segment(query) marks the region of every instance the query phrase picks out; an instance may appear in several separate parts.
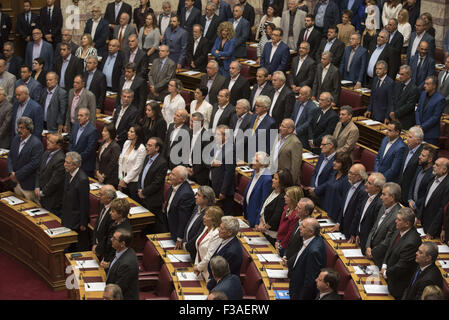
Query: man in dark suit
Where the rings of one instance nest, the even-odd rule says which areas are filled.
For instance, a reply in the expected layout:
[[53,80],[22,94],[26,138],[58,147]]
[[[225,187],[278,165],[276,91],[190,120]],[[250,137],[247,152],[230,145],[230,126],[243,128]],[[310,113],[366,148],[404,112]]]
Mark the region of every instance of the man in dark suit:
[[365,167],[361,164],[353,164],[348,173],[348,179],[351,185],[351,186],[343,198],[344,203],[339,214],[337,218],[337,225],[333,229],[333,231],[339,231],[344,234],[346,238],[350,238],[351,232],[352,223],[354,220],[356,212],[360,210],[360,206],[365,200],[367,195],[365,191],[364,181],[367,176]]
[[415,54],[410,60],[410,65],[412,72],[412,81],[418,88],[421,92],[424,88],[424,83],[426,78],[434,75],[435,71],[435,61],[428,53],[429,48],[429,44],[425,41],[421,41],[418,47],[418,54]]
[[[314,10],[315,20],[315,24],[317,28],[322,34],[327,34],[328,27],[332,25],[336,25],[340,20],[340,13],[339,6],[336,1],[321,0],[316,3]],[[324,6],[324,10],[320,7]]]
[[447,202],[447,196],[449,192],[449,159],[440,156],[435,162],[433,169],[434,179],[430,181],[422,203],[417,212],[418,221],[423,227],[427,239],[431,239],[439,237],[441,233],[443,221],[443,209]]
[[65,120],[65,116],[68,102],[67,97],[67,91],[60,87],[58,84],[59,76],[54,72],[49,72],[46,76],[47,87],[43,90],[40,102],[40,105],[44,108],[43,113],[44,129],[50,132],[55,132],[57,131],[62,132]]
[[230,271],[229,264],[225,258],[221,256],[215,256],[210,260],[209,265],[212,273],[211,275],[216,283],[215,287],[211,290],[210,289],[211,294],[218,291],[222,292],[226,295],[229,300],[241,300],[243,297],[243,293],[241,281],[239,276],[231,273]]
[[164,187],[165,179],[168,168],[168,163],[162,154],[163,142],[159,137],[149,138],[146,144],[147,157],[145,159],[143,169],[139,176],[138,185],[138,196],[144,204],[146,208],[156,215],[156,219],[154,229],[153,228],[154,233],[159,233],[167,231],[162,213],[162,209],[164,200]]
[[210,52],[217,36],[217,29],[220,22],[218,15],[215,14],[216,6],[213,2],[209,2],[206,6],[205,15],[201,16],[200,23],[203,28],[203,35],[208,41],[208,52]]
[[131,21],[131,17],[126,13],[122,13],[120,16],[120,21],[119,19],[120,24],[114,27],[112,34],[113,38],[118,40],[119,42],[119,48],[124,51],[129,49],[129,45],[128,40],[130,35],[138,33],[137,32],[134,26],[130,23]]
[[287,264],[288,266],[290,283],[289,284],[289,295],[291,300],[310,300],[315,299],[318,293],[315,280],[320,273],[320,270],[326,266],[326,252],[324,240],[320,235],[320,227],[318,221],[313,218],[307,218],[300,224],[300,233],[303,239],[303,245],[299,252],[288,260]]
[[251,29],[254,25],[255,19],[255,12],[254,7],[247,2],[247,0],[239,0],[240,5],[243,6],[243,12],[242,16],[249,22]]
[[312,14],[307,14],[305,20],[305,24],[304,28],[300,31],[296,47],[299,48],[302,42],[308,42],[310,46],[310,50],[309,54],[312,58],[316,57],[316,52],[318,51],[321,41],[322,37],[322,33],[316,28],[315,23],[315,16]]
[[42,39],[43,34],[41,30],[36,28],[32,32],[32,41],[29,42],[26,47],[24,63],[31,68],[34,60],[38,57],[44,58],[45,64],[43,70],[46,72],[51,70],[51,68],[53,65],[53,57],[54,55],[53,48],[50,43],[47,42]]
[[204,158],[202,157],[203,151],[209,144],[212,140],[209,134],[206,134],[206,130],[204,127],[204,117],[202,113],[198,112],[194,112],[190,118],[190,132],[191,140],[190,138],[189,159],[188,165],[189,175],[189,179],[194,181],[200,185],[209,185],[209,169]]
[[[164,155],[168,162],[170,171],[177,165],[183,165],[187,166],[189,162],[190,146],[187,141],[191,141],[189,126],[185,124],[188,118],[188,112],[184,109],[178,109],[175,113],[173,121],[169,126],[165,137],[164,148]],[[172,149],[176,151],[178,153],[172,153]]]
[[123,52],[119,50],[119,41],[115,39],[109,41],[108,48],[108,55],[105,57],[103,57],[100,69],[106,77],[107,85],[107,89],[114,92],[118,92],[120,78],[122,71],[124,61],[124,57]]
[[120,102],[117,106],[115,110],[112,122],[116,128],[117,134],[117,141],[120,146],[123,147],[123,145],[128,138],[127,134],[131,126],[132,126],[136,123],[138,114],[138,110],[134,103],[134,94],[132,89],[124,89],[121,93],[120,98]]
[[111,2],[107,4],[106,9],[104,15],[104,19],[109,22],[109,28],[112,30],[115,26],[120,24],[119,20],[122,13],[128,13],[129,17],[132,17],[132,7],[127,3],[121,0],[116,0],[113,2]]
[[408,208],[402,208],[397,212],[396,225],[396,230],[392,235],[389,242],[389,246],[385,255],[380,273],[386,279],[389,292],[395,299],[399,299],[403,296],[404,292],[411,280],[416,269],[415,255],[422,242],[419,234],[414,226],[415,220],[415,215],[412,209]]
[[106,19],[101,17],[101,9],[97,6],[92,6],[92,18],[88,19],[85,25],[83,34],[90,34],[93,41],[93,45],[97,50],[98,55],[102,56],[107,53],[106,41],[109,39],[109,35],[110,31],[109,27],[109,23]]
[[271,42],[266,43],[263,49],[260,61],[260,65],[268,70],[271,75],[276,71],[286,72],[288,64],[290,60],[290,52],[289,47],[282,41],[283,32],[281,28],[276,28],[272,31]]
[[251,91],[250,97],[249,99],[251,112],[252,111],[254,110],[255,102],[256,98],[261,95],[271,96],[273,91],[274,90],[272,86],[269,82],[269,78],[270,74],[266,68],[261,67],[257,69],[256,76],[256,83],[253,87]]
[[429,45],[429,49],[428,53],[430,57],[435,58],[435,41],[434,37],[429,34],[425,29],[425,21],[421,18],[417,18],[415,26],[417,31],[413,31],[410,36],[408,48],[406,58],[406,64],[410,64],[411,58],[418,53],[418,46],[422,41],[426,41]]
[[107,83],[106,78],[102,71],[98,69],[98,58],[95,56],[88,56],[86,64],[86,71],[84,72],[83,79],[85,84],[85,88],[94,94],[96,98],[96,109],[102,113],[103,113],[104,109],[104,100],[105,102]]
[[316,107],[315,103],[311,99],[311,88],[308,86],[302,86],[299,92],[299,99],[295,103],[291,117],[294,122],[295,126],[295,133],[301,142],[303,146],[308,146],[308,128],[312,119],[313,114]]
[[415,124],[415,107],[418,101],[420,93],[418,89],[411,79],[411,75],[412,71],[410,67],[406,65],[400,66],[399,75],[399,82],[395,82],[394,84],[389,112],[389,118],[395,121],[399,121],[404,129],[407,130]]
[[100,188],[99,193],[100,211],[96,219],[95,224],[93,230],[91,242],[92,250],[97,256],[100,262],[104,257],[104,246],[106,243],[105,239],[108,235],[109,229],[114,221],[112,220],[110,212],[110,207],[111,203],[117,196],[115,188],[111,185],[104,185]]
[[338,287],[340,278],[339,273],[334,270],[330,268],[323,268],[320,273],[316,280],[316,285],[320,295],[317,295],[316,300],[341,300],[341,296],[338,293]]
[[14,45],[12,42],[8,41],[3,46],[2,54],[1,57],[6,61],[7,67],[7,71],[14,75],[16,78],[20,78],[20,66],[24,65],[23,64],[23,58],[14,54]]
[[64,166],[65,155],[63,149],[63,139],[61,135],[56,133],[51,133],[47,135],[47,149],[43,154],[36,176],[35,190],[35,194],[42,207],[59,216],[61,215],[63,193],[64,189],[64,175],[65,171]]
[[363,254],[366,254],[366,244],[368,236],[377,218],[379,212],[383,204],[380,198],[382,189],[385,182],[385,177],[380,173],[376,172],[371,174],[370,174],[365,184],[365,189],[366,195],[355,213],[351,226],[349,242],[351,243],[355,243],[360,246]]
[[284,8],[284,1],[280,0],[263,0],[262,7],[263,14],[266,14],[268,6],[271,4],[275,4],[277,7],[278,11],[282,13]]
[[368,50],[361,45],[361,36],[359,33],[355,33],[350,36],[350,46],[346,47],[344,52],[340,66],[340,72],[342,80],[346,80],[350,81],[354,83],[356,89],[361,87],[363,82],[365,82],[365,78],[368,60]]
[[130,247],[133,236],[129,230],[119,228],[114,233],[111,239],[113,249],[115,249],[115,256],[111,263],[107,273],[106,284],[115,283],[121,288],[123,294],[124,300],[139,300],[139,280],[138,282],[139,267],[138,260],[135,251]]
[[171,235],[171,239],[176,242],[176,249],[182,249],[182,242],[187,221],[188,221],[193,211],[194,203],[194,194],[187,180],[188,174],[187,168],[183,166],[176,166],[170,173],[169,178],[170,188],[168,192],[166,205],[164,209],[165,217],[167,222],[168,230]]
[[63,18],[61,8],[55,6],[55,0],[47,0],[47,6],[41,8],[39,16],[40,16],[40,24],[42,28],[46,41],[50,43],[55,47],[57,43],[61,42],[61,30],[63,26]]
[[241,58],[246,57],[247,52],[246,51],[246,43],[250,37],[250,27],[251,29],[250,23],[246,19],[242,17],[243,13],[243,8],[241,4],[236,4],[233,8],[233,18],[228,20],[233,23],[235,34],[235,38],[233,56],[237,58]]
[[31,134],[34,128],[32,119],[23,115],[17,122],[18,131],[18,135],[12,139],[10,152],[7,159],[9,177],[15,185],[14,192],[20,196],[22,196],[31,201],[37,202],[34,191],[36,179],[36,174],[39,168],[39,164],[43,151],[43,147],[40,139]]
[[392,95],[394,84],[394,80],[387,75],[388,67],[387,62],[381,60],[376,63],[376,75],[372,82],[370,101],[367,111],[364,113],[365,117],[370,118],[383,123],[387,118],[391,109],[391,103]]
[[[337,113],[332,109],[332,105],[334,102],[332,95],[328,92],[323,92],[319,97],[319,108],[314,109],[311,120],[310,125],[308,128],[308,142],[305,146],[305,148],[313,151],[315,154],[321,154],[320,147],[322,139],[325,135],[332,135],[339,120]],[[337,147],[336,142],[333,146]]]
[[328,52],[324,52],[321,56],[321,62],[317,66],[314,80],[313,84],[312,93],[313,97],[318,98],[322,92],[329,92],[332,96],[335,103],[339,102],[339,96],[341,88],[340,79],[339,69],[332,64],[331,63],[332,57],[332,53]]
[[214,104],[211,116],[209,127],[214,133],[218,125],[223,124],[229,126],[232,117],[235,112],[235,106],[230,103],[230,93],[228,89],[223,89],[218,92],[217,99],[218,100],[217,104]]
[[421,128],[417,127],[412,127],[408,132],[406,143],[408,147],[404,151],[403,160],[400,168],[399,183],[402,189],[402,204],[406,206],[408,203],[408,197],[412,181],[415,176],[418,166],[419,155],[420,155],[423,148],[423,140],[424,134]]
[[176,69],[176,63],[169,58],[169,47],[165,45],[159,46],[159,58],[153,60],[153,64],[151,69],[148,75],[150,90],[149,97],[156,100],[163,101],[165,97],[168,93],[168,82],[175,77]]
[[73,88],[73,81],[75,76],[83,73],[84,67],[83,61],[79,58],[71,54],[71,50],[68,44],[62,43],[60,46],[60,57],[56,58],[54,62],[53,69],[59,76],[59,86],[67,91]]
[[[128,47],[123,50],[124,56],[124,67],[126,70],[126,65],[133,62],[136,66],[136,71],[138,76],[144,79],[146,79],[148,72],[148,68],[147,55],[143,50],[139,48],[138,43],[138,36],[135,34],[131,34],[128,38]],[[146,99],[146,93],[145,96]]]
[[[39,16],[31,11],[31,0],[24,0],[23,5],[24,11],[19,15],[17,19],[16,30],[16,34],[19,34],[22,41],[26,48],[26,44],[32,40],[32,29],[37,28],[35,27],[40,27]],[[6,42],[7,39],[3,41]]]
[[144,114],[144,108],[146,103],[147,93],[147,83],[141,77],[137,75],[137,65],[134,63],[128,63],[125,67],[125,71],[123,76],[121,76],[118,91],[116,103],[120,105],[120,99],[124,90],[128,89],[133,92],[133,96],[132,103],[138,111],[138,115],[139,117]]
[[216,5],[215,14],[219,15],[219,19],[220,23],[225,21],[229,21],[233,17],[233,13],[229,4],[224,0],[212,0],[210,1]]
[[435,263],[438,256],[438,244],[428,241],[421,244],[416,252],[415,262],[419,265],[418,266],[402,296],[402,300],[420,300],[425,287],[433,285],[437,286],[443,289],[443,279],[440,271]]
[[96,127],[89,121],[90,111],[86,108],[79,108],[77,115],[78,122],[73,125],[70,136],[70,140],[68,150],[77,152],[81,156],[82,160],[81,168],[89,177],[94,177],[94,173],[96,160],[96,150],[98,134]]
[[28,88],[24,85],[20,85],[15,89],[16,96],[16,100],[13,105],[12,117],[11,136],[12,138],[18,134],[18,129],[17,122],[21,117],[25,116],[31,118],[33,124],[34,130],[32,130],[32,134],[40,139],[42,134],[43,128],[43,116],[42,107],[36,102],[30,98]]
[[88,232],[87,229],[89,221],[89,178],[81,168],[82,159],[80,154],[76,152],[68,152],[65,157],[64,167],[66,172],[64,186],[61,223],[64,227],[72,229],[78,233],[78,241],[76,244],[72,244],[67,250],[69,252],[76,252],[89,250]]
[[96,124],[96,103],[94,94],[88,90],[85,89],[85,84],[82,75],[76,75],[74,79],[73,89],[68,92],[68,106],[65,119],[64,132],[71,132],[74,125],[77,121],[78,110],[81,108],[87,108],[91,114],[89,119],[92,124]]
[[388,182],[397,182],[399,181],[401,165],[402,164],[406,147],[400,135],[402,129],[400,123],[392,121],[387,126],[386,137],[383,139],[375,160],[374,167],[374,172],[381,172],[385,177]]
[[250,105],[248,100],[245,99],[241,99],[237,101],[235,109],[235,114],[232,116],[229,127],[233,130],[233,135],[234,143],[236,146],[236,162],[239,163],[242,161],[247,162],[248,158],[247,154],[248,148],[248,139],[245,133],[249,128],[252,115],[250,113]]
[[[244,250],[241,246],[240,242],[236,237],[239,231],[239,223],[236,217],[224,215],[221,219],[221,223],[219,229],[219,236],[222,240],[220,244],[212,256],[211,260],[216,256],[221,256],[228,262],[229,266],[230,272],[238,277],[240,276],[240,271],[242,263],[242,250]],[[209,281],[207,282],[207,286],[208,290],[211,290],[217,285],[217,281],[214,279],[211,268],[210,261],[208,267],[209,277]]]
[[62,41],[56,44],[54,51],[54,57],[53,61],[60,57],[60,47],[62,43],[66,43],[68,44],[70,49],[73,56],[75,55],[78,48],[79,48],[78,44],[74,43],[72,40],[72,30],[66,29],[62,29]]
[[218,73],[219,68],[218,64],[214,59],[208,62],[206,69],[206,74],[201,77],[200,87],[208,87],[208,94],[205,99],[212,105],[214,105],[218,103],[217,97],[220,90],[224,88],[224,84],[226,80],[226,78]]
[[36,80],[32,77],[31,78],[32,73],[31,68],[28,66],[21,66],[20,69],[20,78],[16,81],[15,86],[15,88],[20,87],[18,86],[25,85],[28,89],[30,98],[37,102],[41,100],[40,99],[42,92],[42,85]]
[[416,125],[420,125],[424,132],[424,141],[431,144],[436,145],[438,144],[438,140],[440,136],[440,119],[445,107],[445,97],[440,93],[436,91],[438,85],[437,80],[434,76],[426,78],[424,86],[424,92],[421,93],[415,113],[415,117]]
[[268,113],[270,117],[274,119],[278,128],[280,124],[285,118],[289,118],[292,114],[293,108],[296,101],[295,95],[286,83],[286,79],[285,74],[281,71],[275,71],[272,77],[273,90],[270,96],[271,102]]
[[[191,4],[189,2],[189,9],[190,8],[194,7],[194,8],[199,10],[200,14],[202,10],[202,5],[201,1],[197,0],[190,0]],[[187,6],[188,4],[185,0],[180,0],[178,3],[177,14],[180,17],[183,11]],[[185,14],[185,11],[184,12]]]
[[165,31],[161,44],[169,46],[169,58],[175,62],[178,69],[184,66],[187,49],[188,38],[189,36],[188,32],[180,26],[179,16],[172,15],[170,19],[170,25]]
[[249,99],[250,95],[250,86],[248,80],[244,76],[240,74],[241,68],[241,64],[237,61],[233,61],[230,65],[230,75],[224,83],[223,87],[229,89],[230,93],[230,103],[235,106],[237,100],[242,98]]
[[187,55],[188,67],[202,72],[206,72],[206,66],[208,62],[208,54],[210,51],[209,44],[207,38],[202,36],[203,32],[203,27],[199,24],[194,24],[192,33],[193,37],[190,38],[187,47]]
[[372,259],[374,263],[377,267],[381,268],[385,255],[389,246],[391,235],[395,230],[395,222],[397,214],[400,208],[401,188],[398,184],[392,182],[388,182],[383,185],[382,193],[380,197],[383,204],[378,212],[377,217],[371,229],[367,238],[365,256],[370,259]]
[[[201,8],[197,8],[197,7],[193,5],[197,2],[201,5],[201,0],[184,0],[185,6],[180,7],[180,11],[178,13],[180,20],[180,27],[184,29],[188,32],[191,37],[192,34],[192,29],[194,25],[200,23],[201,15]],[[180,6],[182,1],[182,0],[178,2]]]
[[396,18],[388,19],[388,23],[385,27],[385,28],[389,33],[389,38],[388,42],[392,48],[401,53],[403,46],[404,38],[402,34],[398,31],[398,22]]
[[[251,134],[248,138],[248,159],[252,159],[255,153],[259,151],[263,151],[269,154],[272,149],[275,137],[276,137],[278,128],[275,119],[268,114],[271,103],[271,99],[267,96],[261,95],[256,98],[255,111],[251,118],[249,126],[251,130]],[[274,138],[270,138],[272,134]]]
[[338,68],[340,67],[340,63],[345,49],[345,46],[343,42],[337,38],[338,36],[338,27],[334,25],[328,28],[327,39],[322,39],[318,49],[316,53],[315,60],[320,61],[322,53],[328,51],[332,53],[332,64]]
[[387,65],[388,75],[391,79],[395,79],[398,70],[400,65],[400,52],[398,52],[388,44],[389,34],[385,29],[379,32],[377,38],[377,42],[372,41],[371,47],[369,49],[369,54],[367,68],[367,84],[376,83],[372,80],[376,76],[377,62],[381,61],[385,61]]
[[289,84],[291,88],[296,94],[300,91],[301,87],[306,86],[312,87],[315,76],[316,68],[316,64],[314,59],[309,55],[310,49],[310,44],[307,42],[302,42],[299,46],[299,55],[293,58],[293,59],[289,76]]

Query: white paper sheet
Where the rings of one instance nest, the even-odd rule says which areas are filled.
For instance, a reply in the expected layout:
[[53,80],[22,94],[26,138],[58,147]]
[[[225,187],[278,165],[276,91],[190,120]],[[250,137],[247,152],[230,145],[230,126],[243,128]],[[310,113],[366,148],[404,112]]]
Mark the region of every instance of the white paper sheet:
[[48,235],[52,237],[66,233],[70,233],[72,230],[68,228],[62,227],[57,227],[59,228],[46,229],[44,230]]
[[281,262],[282,260],[282,259],[278,254],[258,253],[260,254],[256,254],[259,261],[262,262]]
[[120,191],[116,191],[117,198],[128,198],[128,196],[122,192]]
[[202,277],[200,273],[198,277],[197,277],[194,272],[177,272],[176,275],[179,281],[195,281],[202,280]]
[[438,250],[439,254],[444,253],[449,253],[449,246],[445,245],[438,245]]
[[344,85],[351,84],[354,82],[347,80],[341,80],[341,84]]
[[333,241],[334,240],[346,240],[346,238],[344,234],[340,232],[336,232],[332,233],[327,233]]
[[118,93],[110,91],[106,91],[106,96],[108,97],[114,95],[116,95]]
[[342,249],[342,251],[343,255],[347,258],[351,258],[364,257],[361,251],[361,249]]
[[0,148],[0,155],[4,155],[9,153],[9,150],[8,149]]
[[14,196],[10,196],[8,197],[3,198],[0,200],[4,200],[7,201],[9,205],[15,205],[24,203],[25,201],[22,200]]
[[309,159],[318,158],[319,156],[310,152],[307,152],[302,154],[303,159]]
[[320,225],[320,227],[327,227],[334,226],[337,224],[333,222],[329,219],[318,219],[318,221]]
[[363,93],[369,93],[372,91],[370,89],[366,88],[360,88],[355,90]]
[[245,240],[247,244],[252,245],[267,245],[271,243],[264,237],[249,237],[245,236],[244,239]]
[[448,269],[449,267],[449,260],[437,260],[441,267],[445,269]]
[[82,269],[88,268],[86,269],[93,268],[99,268],[99,266],[96,260],[79,260],[75,262],[77,263],[76,264],[77,268]]
[[185,72],[180,73],[182,74],[191,76],[201,73],[197,71],[187,71]]
[[49,213],[49,211],[43,208],[35,208],[33,209],[25,210],[25,211],[28,215],[33,217],[34,216],[43,214],[48,213]]
[[251,65],[256,64],[256,61],[252,60],[245,60],[247,61],[243,61],[243,63],[246,63]]
[[129,213],[130,215],[142,213],[148,213],[149,211],[149,210],[141,206],[137,206],[135,207],[131,207]]
[[[379,273],[379,270],[377,266],[372,265],[372,266],[353,266],[355,271],[355,274],[360,275],[369,275]],[[362,267],[364,268],[366,267],[366,269],[362,269]]]
[[257,43],[253,43],[249,45],[250,47],[257,48],[258,44]]
[[95,183],[91,183],[89,186],[91,191],[92,190],[97,190],[101,188],[104,185],[98,182]]
[[85,291],[87,292],[91,292],[104,291],[106,284],[105,282],[91,282],[87,283],[84,283]]
[[207,295],[184,295],[184,300],[205,300],[207,299]]
[[239,229],[249,228],[249,225],[247,223],[240,219],[238,219],[239,223]]
[[376,125],[380,125],[382,123],[374,120],[368,119],[370,120],[364,120],[360,121],[367,125],[370,126]]
[[274,279],[284,279],[288,278],[288,270],[280,269],[265,269],[269,278]]
[[168,257],[171,262],[191,262],[191,258],[189,254],[167,254]]
[[247,166],[240,166],[239,169],[244,172],[252,172],[253,170],[253,169]]
[[426,235],[423,229],[424,228],[418,228],[416,229],[417,231],[420,235],[422,237]]
[[388,295],[389,293],[387,285],[379,285],[365,284],[364,287],[366,293],[369,294],[383,294]]
[[160,248],[165,248],[165,249],[169,248],[173,248],[177,245],[176,244],[173,240],[160,240],[158,241],[160,246],[162,247]]

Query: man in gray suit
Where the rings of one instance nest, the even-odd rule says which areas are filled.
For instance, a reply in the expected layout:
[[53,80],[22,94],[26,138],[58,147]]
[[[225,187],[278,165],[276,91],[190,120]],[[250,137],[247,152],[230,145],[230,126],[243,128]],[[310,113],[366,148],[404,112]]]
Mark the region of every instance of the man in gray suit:
[[305,24],[306,13],[304,11],[297,8],[297,0],[289,0],[287,5],[289,9],[282,12],[281,27],[284,32],[282,41],[288,45],[291,50],[297,50],[297,43],[299,36],[300,31],[304,28]]
[[218,64],[214,59],[208,62],[206,69],[206,74],[201,77],[200,87],[208,87],[208,94],[205,99],[212,105],[218,104],[217,96],[219,91],[224,88],[224,85],[226,78],[218,73],[219,68]]
[[129,50],[129,46],[128,39],[131,34],[136,34],[136,31],[133,25],[129,24],[130,18],[130,17],[128,13],[125,12],[121,14],[120,19],[120,25],[116,25],[114,28],[113,34],[113,38],[118,40],[120,44],[120,50],[124,51],[125,50]]
[[401,198],[401,188],[397,183],[389,182],[384,185],[382,191],[381,198],[383,205],[380,210],[377,218],[369,234],[366,245],[366,256],[374,261],[375,264],[380,268],[389,245],[391,236],[394,232],[396,228],[395,221],[398,212],[401,207],[399,203]]
[[168,93],[168,85],[169,81],[175,77],[176,67],[176,63],[168,57],[170,52],[168,45],[163,45],[159,47],[159,58],[154,60],[152,67],[149,73],[148,78],[150,85],[150,90],[149,97],[154,100],[163,101],[165,97]]
[[313,85],[312,92],[313,97],[318,98],[322,92],[329,92],[333,96],[335,103],[338,103],[341,88],[339,70],[331,63],[332,59],[332,53],[328,51],[322,53],[321,58],[321,63],[317,65],[317,69]]
[[449,112],[449,57],[445,57],[445,71],[443,71],[439,72],[438,77],[438,87],[437,91],[442,94],[445,98],[446,102],[446,106],[444,110],[444,113],[448,114]]
[[69,90],[68,101],[68,106],[66,114],[65,124],[64,128],[64,132],[70,132],[73,125],[78,121],[77,116],[79,108],[87,108],[90,112],[89,120],[92,124],[96,124],[96,99],[93,93],[83,87],[85,84],[82,75],[77,75],[74,79],[73,89]]
[[59,131],[61,134],[65,120],[65,115],[67,107],[67,94],[66,90],[62,88],[58,85],[59,81],[59,76],[54,72],[49,72],[46,76],[46,81],[47,87],[43,91],[41,98],[40,103],[44,110],[44,129],[53,132]]
[[7,99],[11,104],[13,98],[14,92],[14,88],[16,80],[16,77],[12,74],[7,71],[7,65],[5,60],[4,59],[0,59],[0,86],[3,87],[6,92]]
[[12,104],[8,101],[7,97],[7,93],[5,89],[0,85],[0,148],[9,149],[11,140],[12,108]]

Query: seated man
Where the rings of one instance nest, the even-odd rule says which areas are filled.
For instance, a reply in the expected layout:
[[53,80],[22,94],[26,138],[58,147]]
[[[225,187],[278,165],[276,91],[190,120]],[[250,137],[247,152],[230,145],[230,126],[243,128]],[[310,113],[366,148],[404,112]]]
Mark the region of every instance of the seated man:
[[339,115],[339,121],[336,125],[335,129],[333,133],[333,137],[337,139],[337,143],[338,147],[336,152],[340,153],[344,153],[348,155],[353,159],[353,151],[359,137],[359,130],[352,120],[353,111],[351,106],[346,105],[341,107]]
[[298,52],[299,54],[292,59],[291,68],[289,76],[289,84],[292,90],[296,93],[298,93],[302,86],[308,86],[312,88],[316,70],[316,64],[314,59],[309,55],[310,49],[310,43],[303,41],[299,46]]
[[210,292],[212,293],[218,291],[225,293],[229,300],[242,300],[243,296],[242,284],[241,284],[239,276],[231,273],[230,271],[229,264],[227,260],[221,256],[217,255],[210,260],[209,264],[212,274],[212,276],[217,284]]
[[261,67],[266,68],[271,75],[276,71],[286,72],[288,64],[290,60],[290,52],[288,46],[282,41],[283,31],[281,28],[276,28],[272,31],[272,35],[271,37],[272,41],[265,44],[261,57],[260,63]]

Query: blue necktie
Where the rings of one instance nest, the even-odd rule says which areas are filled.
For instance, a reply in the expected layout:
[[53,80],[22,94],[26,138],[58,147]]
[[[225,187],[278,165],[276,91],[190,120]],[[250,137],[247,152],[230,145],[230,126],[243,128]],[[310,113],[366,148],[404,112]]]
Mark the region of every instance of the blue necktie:
[[422,268],[418,268],[417,272],[416,272],[412,282],[412,286],[413,286],[421,272],[422,272],[421,269]]

